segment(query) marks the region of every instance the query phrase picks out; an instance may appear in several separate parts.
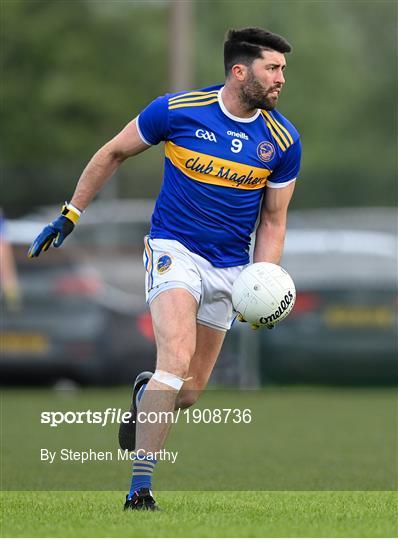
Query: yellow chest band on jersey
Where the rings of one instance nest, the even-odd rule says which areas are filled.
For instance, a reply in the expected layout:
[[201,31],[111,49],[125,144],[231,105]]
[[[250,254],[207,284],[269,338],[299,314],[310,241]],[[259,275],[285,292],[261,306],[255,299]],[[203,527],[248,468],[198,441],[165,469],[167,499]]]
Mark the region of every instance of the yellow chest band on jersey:
[[165,145],[165,155],[171,161],[174,166],[187,176],[192,179],[200,182],[232,188],[236,188],[250,190],[262,189],[266,184],[268,176],[272,173],[272,170],[249,165],[202,153],[179,146],[168,140]]

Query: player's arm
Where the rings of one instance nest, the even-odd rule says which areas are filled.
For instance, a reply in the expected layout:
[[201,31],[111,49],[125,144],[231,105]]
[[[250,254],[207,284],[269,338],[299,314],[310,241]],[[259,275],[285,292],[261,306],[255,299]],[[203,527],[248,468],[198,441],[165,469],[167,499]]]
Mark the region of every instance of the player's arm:
[[117,135],[96,152],[85,168],[78,182],[74,193],[70,203],[75,207],[81,211],[85,209],[97,193],[127,158],[136,155],[150,147],[142,141],[138,131],[135,118]]
[[167,138],[169,133],[168,110],[168,96],[160,96],[153,101],[115,137],[103,146],[92,158],[81,175],[70,203],[65,204],[60,215],[54,221],[47,225],[31,245],[28,253],[29,257],[38,257],[42,251],[48,250],[50,246],[59,247],[71,232],[78,221],[82,211],[86,208],[96,194],[118,168],[124,160],[141,152]]
[[260,220],[257,228],[254,252],[254,262],[270,262],[279,265],[283,250],[286,230],[287,213],[288,207],[294,191],[295,182],[291,182],[286,187],[274,188],[266,187],[260,214]]
[[38,257],[43,251],[47,251],[52,244],[55,248],[61,246],[65,238],[71,233],[78,221],[81,213],[121,164],[124,160],[149,148],[149,144],[144,143],[138,131],[136,120],[133,120],[117,135],[96,152],[84,170],[78,182],[70,203],[63,206],[61,213],[55,220],[46,226],[33,242],[28,253],[28,257]]

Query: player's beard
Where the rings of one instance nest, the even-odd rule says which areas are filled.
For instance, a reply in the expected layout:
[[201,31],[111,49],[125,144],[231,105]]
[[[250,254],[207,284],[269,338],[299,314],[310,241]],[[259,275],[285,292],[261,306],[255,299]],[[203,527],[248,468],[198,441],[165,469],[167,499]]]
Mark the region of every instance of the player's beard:
[[239,96],[242,104],[249,110],[258,109],[273,110],[276,106],[278,99],[277,97],[271,97],[269,94],[279,87],[266,87],[255,77],[251,68],[249,66],[248,73],[248,77],[244,86],[241,87]]

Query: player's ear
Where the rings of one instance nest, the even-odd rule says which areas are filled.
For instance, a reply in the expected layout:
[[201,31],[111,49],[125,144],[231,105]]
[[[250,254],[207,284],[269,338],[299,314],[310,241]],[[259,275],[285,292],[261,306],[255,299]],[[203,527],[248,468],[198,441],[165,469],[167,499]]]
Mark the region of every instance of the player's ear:
[[236,79],[241,82],[245,80],[246,78],[248,69],[246,68],[248,67],[243,64],[236,64],[231,68],[231,72],[235,79]]

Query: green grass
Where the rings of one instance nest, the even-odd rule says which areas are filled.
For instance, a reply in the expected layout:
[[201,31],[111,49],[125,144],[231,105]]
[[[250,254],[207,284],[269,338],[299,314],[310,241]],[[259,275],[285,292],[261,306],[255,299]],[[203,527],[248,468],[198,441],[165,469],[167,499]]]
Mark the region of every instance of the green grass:
[[1,402],[1,438],[2,536],[9,537],[336,537],[393,537],[398,535],[397,466],[397,394],[395,389],[275,387],[257,391],[210,390],[203,395],[196,407],[203,409],[230,407],[251,408],[253,421],[247,424],[188,424],[182,421],[174,426],[165,448],[179,453],[176,463],[158,463],[154,477],[154,489],[163,512],[156,514],[122,512],[124,497],[129,485],[132,464],[122,461],[94,461],[83,464],[58,460],[51,465],[40,460],[40,448],[109,451],[116,453],[118,425],[63,425],[53,429],[40,423],[41,411],[102,411],[109,407],[125,407],[129,400],[129,388],[89,389],[61,393],[48,389],[3,390]]
[[397,494],[392,492],[161,492],[157,498],[164,511],[155,514],[127,512],[120,511],[124,494],[117,492],[9,492],[2,495],[3,511],[2,537],[262,537],[394,537],[398,534],[397,519]]

